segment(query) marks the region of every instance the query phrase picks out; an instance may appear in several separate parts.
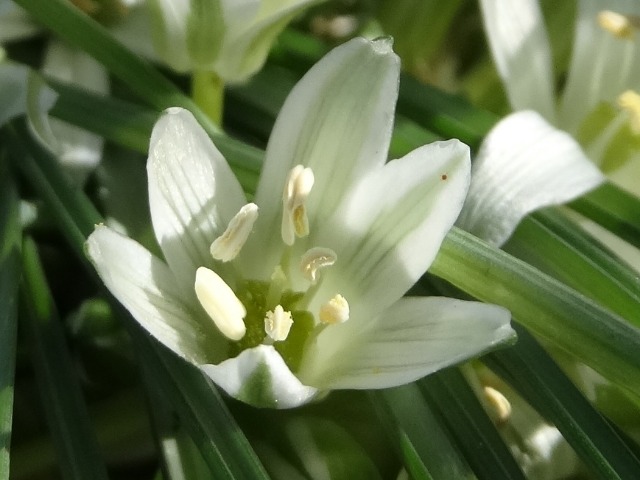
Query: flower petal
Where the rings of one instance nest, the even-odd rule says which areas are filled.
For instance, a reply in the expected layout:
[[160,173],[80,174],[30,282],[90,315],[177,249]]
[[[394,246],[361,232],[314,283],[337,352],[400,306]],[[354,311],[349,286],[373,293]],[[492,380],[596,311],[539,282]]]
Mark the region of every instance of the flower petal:
[[159,58],[176,71],[185,72],[190,68],[191,64],[187,48],[187,21],[191,10],[190,0],[148,0],[152,25],[151,32],[155,50]]
[[156,236],[168,263],[185,295],[192,295],[196,269],[201,266],[212,266],[213,260],[209,252],[210,244],[225,231],[227,225],[245,203],[244,193],[226,161],[189,111],[178,108],[169,108],[156,123],[151,137],[149,158],[147,166],[149,181],[149,198],[152,221]]
[[534,109],[553,122],[555,117],[555,106],[551,60],[551,52],[540,8],[536,0],[523,0],[516,2],[509,0],[480,0],[486,32],[497,69],[502,78],[513,110]]
[[[67,45],[59,41],[52,40],[49,45],[43,67],[44,73],[58,80],[78,86],[95,93],[104,94],[108,93],[108,74],[104,67],[81,50]],[[56,153],[61,163],[70,174],[79,184],[83,183],[87,176],[101,160],[104,141],[102,137],[54,118],[50,118],[49,123],[53,136],[56,140],[56,145],[49,145]]]
[[261,345],[244,351],[238,356],[216,365],[204,365],[200,367],[212,380],[234,398],[257,407],[283,409],[296,407],[312,400],[318,393],[317,389],[304,385],[293,374],[285,363],[280,355],[272,346]]
[[306,353],[299,375],[300,380],[321,389],[338,389],[349,388],[360,389],[385,388],[408,383],[438,370],[481,354],[514,337],[515,333],[509,325],[510,313],[504,308],[477,302],[470,302],[440,297],[408,297],[400,300],[376,318],[357,324],[348,322],[327,328],[319,334]]
[[460,227],[495,245],[502,245],[511,235],[522,218],[531,212],[543,207],[565,203],[598,186],[605,179],[599,170],[589,161],[576,141],[568,134],[553,127],[535,112],[525,111],[510,115],[498,123],[487,135],[473,164],[471,186],[463,210],[457,223]]
[[224,352],[224,345],[221,335],[216,332],[213,324],[203,319],[202,315],[193,311],[176,293],[176,280],[167,266],[136,242],[104,226],[98,225],[87,241],[86,246],[87,255],[94,265],[100,277],[111,292],[125,307],[139,324],[164,345],[183,358],[193,363],[201,364],[210,362],[220,358]]
[[560,124],[568,131],[575,134],[583,118],[602,101],[611,102],[627,89],[637,89],[640,84],[640,63],[637,58],[640,51],[640,37],[637,32],[629,38],[618,38],[598,25],[598,14],[604,10],[627,15],[640,16],[640,3],[633,0],[609,0],[605,1],[579,1],[577,5],[575,34],[571,62],[560,108]]
[[[358,37],[333,50],[311,69],[292,91],[279,114],[269,141],[265,163],[256,195],[256,203],[260,206],[261,215],[256,224],[256,229],[247,263],[253,267],[259,258],[266,275],[270,275],[274,262],[280,259],[282,241],[279,235],[273,235],[280,225],[282,212],[281,197],[289,171],[298,164],[314,169],[315,183],[307,203],[311,233],[333,211],[350,185],[365,172],[385,162],[391,133],[399,72],[399,59],[392,51],[389,39],[370,41]],[[264,251],[271,253],[271,257],[265,258]]]
[[315,244],[330,248],[337,254],[336,264],[322,272],[323,282],[316,296],[317,303],[323,303],[339,292],[349,301],[352,317],[365,319],[370,313],[384,310],[401,297],[428,268],[438,252],[442,240],[455,221],[462,207],[470,179],[470,156],[468,147],[456,139],[424,146],[399,159],[391,162],[363,177],[346,199],[337,209],[333,218],[322,226]]
[[13,2],[8,0],[0,0],[0,44],[14,40],[22,39],[36,34],[41,31],[41,27],[31,20],[27,12]]
[[262,67],[275,39],[292,19],[296,15],[304,9],[322,0],[290,0],[275,2],[270,2],[251,0],[227,0],[221,2],[227,31],[218,58],[215,63],[215,71],[223,79],[230,82],[237,82],[245,80]]

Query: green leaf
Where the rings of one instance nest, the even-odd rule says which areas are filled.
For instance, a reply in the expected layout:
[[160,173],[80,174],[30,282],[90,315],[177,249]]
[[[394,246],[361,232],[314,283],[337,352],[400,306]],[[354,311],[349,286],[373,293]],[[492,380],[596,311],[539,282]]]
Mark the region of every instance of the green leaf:
[[20,260],[20,253],[21,233],[18,210],[19,206],[16,188],[9,174],[8,163],[4,152],[0,152],[0,480],[9,480],[10,450],[12,427],[14,396],[14,385],[17,325],[17,305],[18,287],[21,273]]
[[620,318],[574,290],[525,263],[465,232],[454,227],[445,238],[439,253],[429,270],[433,274],[446,280],[458,288],[483,301],[502,305],[510,310],[514,318],[536,334],[558,347],[570,353],[637,397],[640,396],[640,331]]
[[557,210],[547,208],[524,219],[504,248],[507,252],[511,253],[533,265],[621,316],[636,326],[640,327],[640,279],[635,271],[618,261],[613,254],[582,230],[570,219]]
[[473,479],[477,478],[442,424],[442,416],[434,412],[425,400],[416,384],[409,384],[396,388],[370,392],[370,396],[375,406],[380,420],[388,432],[411,477],[415,479],[437,480],[460,479]]
[[244,435],[229,412],[216,388],[201,372],[179,359],[173,354],[150,340],[145,333],[136,329],[136,333],[132,331],[138,347],[143,353],[143,364],[145,371],[150,375],[152,382],[151,388],[157,388],[159,393],[167,397],[180,418],[210,470],[213,478],[259,479],[268,477]]
[[[118,144],[146,154],[153,126],[159,115],[156,111],[139,105],[110,97],[100,96],[79,88],[48,80],[51,87],[55,89],[59,96],[50,114],[60,119],[98,134]],[[264,153],[257,149],[225,135],[221,133],[209,133],[218,148],[232,166],[244,189],[251,192],[255,191]]]
[[640,249],[640,198],[633,195],[608,182],[591,192],[568,205],[578,212],[606,228],[636,247]]
[[27,238],[23,247],[23,279],[21,295],[21,310],[24,314],[24,325],[30,337],[33,351],[32,357],[35,373],[47,419],[55,444],[63,476],[66,478],[107,480],[107,474],[90,421],[87,410],[65,341],[64,336],[42,268],[39,261],[35,243]]
[[525,479],[524,475],[480,403],[462,375],[457,368],[450,368],[424,378],[418,382],[423,394],[444,419],[457,444],[479,479],[493,480],[502,479]]
[[605,419],[595,410],[536,341],[523,328],[516,326],[518,332],[519,340],[515,347],[490,354],[484,358],[486,363],[514,387],[528,402],[557,427],[574,449],[600,479],[631,479],[640,477],[640,462]]
[[16,0],[34,19],[54,32],[69,43],[83,50],[105,66],[112,74],[120,79],[141,98],[160,111],[173,106],[180,106],[190,110],[209,134],[220,131],[189,97],[180,92],[178,88],[169,81],[147,62],[138,57],[113,38],[105,28],[65,0]]

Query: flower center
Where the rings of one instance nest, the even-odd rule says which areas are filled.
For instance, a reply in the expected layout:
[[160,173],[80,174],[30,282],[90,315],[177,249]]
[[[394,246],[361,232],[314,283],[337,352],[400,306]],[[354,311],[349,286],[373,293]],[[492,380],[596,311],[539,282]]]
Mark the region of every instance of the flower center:
[[615,36],[616,38],[629,40],[633,38],[636,32],[640,27],[640,17],[633,15],[626,15],[607,10],[605,10],[598,13],[597,20],[600,27]]
[[[276,349],[293,372],[297,371],[307,342],[312,335],[329,326],[348,320],[350,311],[348,301],[338,293],[318,308],[315,316],[307,307],[322,282],[322,271],[336,263],[337,255],[330,248],[314,247],[306,251],[300,258],[299,266],[302,279],[293,286],[293,280],[286,275],[284,266],[289,265],[290,255],[294,250],[289,248],[295,243],[295,239],[309,235],[309,224],[306,211],[306,202],[315,181],[312,170],[299,165],[290,170],[283,193],[281,237],[287,248],[281,265],[276,266],[269,281],[236,278],[233,290],[216,272],[202,266],[196,271],[195,292],[202,307],[221,333],[230,340],[230,356],[236,356],[244,350],[263,344],[272,346]],[[238,255],[251,233],[258,214],[258,206],[251,203],[241,208],[230,222],[224,233],[214,240],[210,248],[210,253],[215,260],[225,263],[232,262]]]

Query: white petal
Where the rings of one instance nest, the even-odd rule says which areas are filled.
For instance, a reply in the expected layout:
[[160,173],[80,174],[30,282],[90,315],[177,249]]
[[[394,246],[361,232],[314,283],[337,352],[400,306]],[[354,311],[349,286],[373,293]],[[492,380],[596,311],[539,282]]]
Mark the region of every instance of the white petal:
[[555,117],[554,94],[551,64],[551,52],[540,8],[536,0],[480,0],[484,23],[490,46],[498,71],[504,82],[510,102],[514,110],[534,109],[552,122]]
[[514,337],[515,333],[509,325],[510,315],[506,309],[494,305],[437,297],[408,297],[399,301],[377,317],[361,323],[359,328],[349,321],[326,329],[320,333],[305,355],[299,376],[302,381],[321,389],[336,389],[349,388],[360,389],[385,388],[408,383],[438,370],[478,355]]
[[575,140],[567,133],[553,127],[535,112],[525,111],[509,115],[495,126],[486,137],[473,164],[472,182],[466,202],[457,224],[462,228],[495,245],[501,245],[507,240],[523,217],[540,208],[565,203],[598,186],[605,178],[587,158]]
[[462,207],[470,179],[470,160],[468,147],[456,139],[427,145],[415,150],[401,159],[392,161],[364,177],[336,211],[334,217],[322,226],[317,238],[317,244],[333,249],[337,256],[336,264],[322,272],[324,279],[316,298],[318,302],[324,302],[337,293],[342,294],[349,303],[353,318],[364,318],[363,310],[376,313],[388,307],[402,296],[428,268],[438,252],[442,240],[455,221]]
[[[313,169],[315,184],[306,205],[309,218],[311,235],[316,227],[333,212],[350,184],[371,168],[382,165],[386,159],[393,120],[399,72],[399,59],[392,51],[388,38],[370,42],[358,37],[333,50],[311,69],[292,91],[279,114],[268,145],[266,158],[256,195],[256,203],[261,207],[261,215],[256,224],[256,232],[252,244],[253,256],[247,260],[252,266],[260,259],[267,275],[281,255],[277,248],[281,243],[279,236],[272,235],[281,223],[282,208],[280,200],[288,173],[297,164]],[[264,251],[271,253],[271,257],[264,258]]]
[[[67,45],[59,41],[51,41],[48,48],[43,68],[44,73],[56,79],[78,86],[95,93],[104,94],[108,93],[108,74],[104,67],[81,50]],[[99,136],[75,126],[66,123],[57,119],[51,118],[49,123],[52,134],[57,141],[55,145],[50,145],[57,155],[61,163],[76,181],[81,184],[101,159],[104,140]]]
[[291,0],[272,2],[249,0],[227,0],[221,2],[226,30],[226,34],[215,64],[215,71],[223,79],[230,82],[236,82],[245,80],[261,68],[276,38],[296,14],[320,0]]
[[[0,126],[10,120],[27,112],[37,118],[42,118],[53,105],[57,97],[57,93],[50,88],[39,78],[33,78],[35,74],[26,66],[7,61],[0,61]],[[29,95],[35,95],[35,101],[28,99]]]
[[187,48],[187,22],[191,9],[190,0],[148,0],[152,24],[151,30],[153,43],[158,57],[176,71],[185,72],[190,68],[191,64]]
[[15,5],[12,1],[6,0],[0,0],[0,44],[28,37],[38,33],[41,29],[37,24],[33,22],[29,16],[22,8]]
[[105,285],[133,316],[136,321],[160,342],[180,356],[193,363],[201,364],[210,362],[220,358],[224,353],[222,338],[210,322],[203,321],[202,314],[196,313],[176,294],[177,288],[175,279],[167,266],[136,242],[103,226],[97,226],[94,232],[89,236],[86,245],[87,254]]
[[561,104],[559,125],[571,133],[575,134],[583,118],[602,101],[612,102],[626,89],[637,89],[640,84],[640,64],[638,57],[640,50],[640,32],[636,32],[632,39],[621,39],[600,27],[597,18],[599,11],[608,10],[623,14],[640,15],[640,3],[634,0],[582,1],[577,2],[576,23],[572,57]]
[[224,232],[229,222],[246,202],[241,187],[226,161],[189,111],[178,108],[171,108],[166,111],[156,124],[151,137],[149,159],[147,165],[149,180],[149,198],[151,214],[156,237],[168,263],[186,294],[192,293],[196,269],[200,266],[211,266],[213,261],[209,252],[210,244]]
[[303,385],[291,372],[280,355],[272,346],[261,345],[257,347],[245,350],[237,357],[225,361],[217,365],[203,365],[199,368],[231,396],[254,406],[283,409],[296,407],[312,400],[318,392],[315,388]]

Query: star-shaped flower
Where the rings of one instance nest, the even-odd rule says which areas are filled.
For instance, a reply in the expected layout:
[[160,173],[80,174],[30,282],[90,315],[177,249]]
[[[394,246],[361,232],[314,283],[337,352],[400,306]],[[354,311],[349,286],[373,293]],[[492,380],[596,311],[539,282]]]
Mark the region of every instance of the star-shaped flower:
[[372,41],[356,39],[332,51],[305,76],[290,94],[274,126],[256,196],[249,204],[230,167],[188,111],[169,108],[153,128],[148,165],[149,195],[153,226],[165,260],[156,257],[134,241],[100,225],[87,241],[88,254],[105,284],[143,327],[172,351],[194,364],[233,397],[257,406],[284,408],[300,405],[328,390],[382,388],[402,384],[480,353],[513,337],[509,312],[497,306],[437,297],[402,297],[429,266],[461,208],[468,187],[470,164],[468,147],[454,140],[423,146],[401,159],[386,163],[399,77],[399,62],[387,39]]

